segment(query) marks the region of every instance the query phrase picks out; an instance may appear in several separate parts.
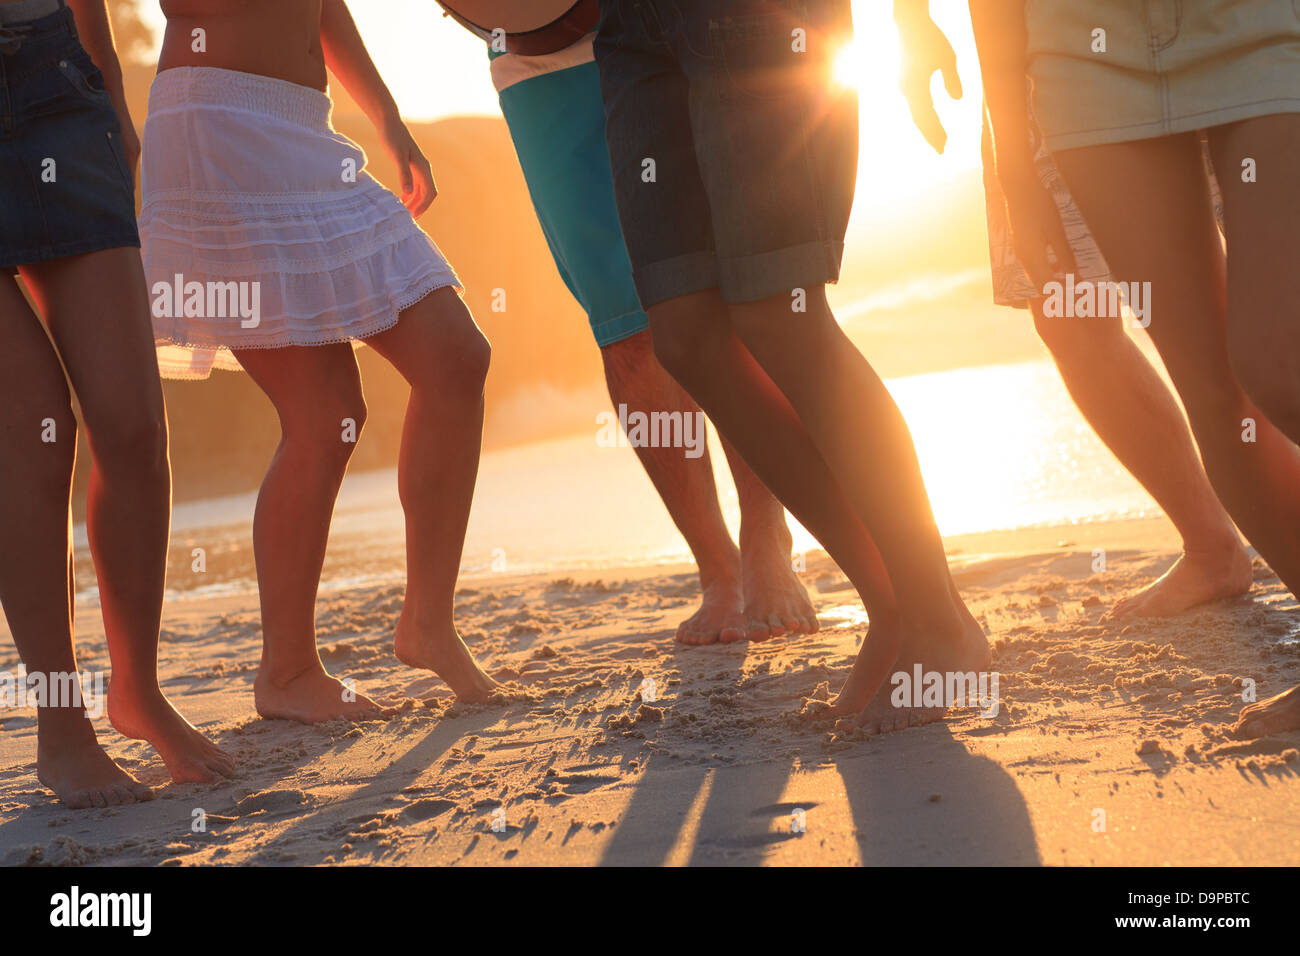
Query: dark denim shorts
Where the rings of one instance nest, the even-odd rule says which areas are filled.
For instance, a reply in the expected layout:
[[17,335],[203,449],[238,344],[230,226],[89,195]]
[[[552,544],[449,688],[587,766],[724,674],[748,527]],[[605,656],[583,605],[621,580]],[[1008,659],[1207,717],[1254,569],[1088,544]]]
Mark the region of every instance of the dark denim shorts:
[[138,246],[133,183],[120,140],[120,125],[99,71],[79,42],[72,13],[66,6],[55,13],[25,23],[0,26],[0,224],[0,270],[12,274],[16,266],[113,247]]
[[837,280],[857,173],[858,124],[856,91],[833,81],[833,57],[853,36],[849,0],[603,0],[595,49],[607,119],[606,131],[620,216],[641,304],[647,308],[670,298],[717,287],[728,302],[752,301]]

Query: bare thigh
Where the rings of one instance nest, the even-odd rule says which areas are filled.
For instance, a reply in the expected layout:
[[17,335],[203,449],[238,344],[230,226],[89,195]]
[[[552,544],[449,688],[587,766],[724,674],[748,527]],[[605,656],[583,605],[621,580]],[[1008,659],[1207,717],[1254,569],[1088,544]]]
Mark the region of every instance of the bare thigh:
[[[59,358],[38,317],[31,309],[15,281],[6,276],[0,278],[0,351],[0,439],[4,450],[0,457],[0,482],[12,489],[26,477],[66,470],[69,477],[75,445],[76,425],[71,406],[71,396]],[[56,469],[46,469],[47,459],[55,452],[61,452],[63,460]],[[55,442],[44,441],[48,422],[53,422]]]
[[142,438],[156,448],[163,436],[164,408],[150,318],[149,301],[138,248],[120,247],[21,267],[21,272],[50,326],[50,330],[80,403],[92,448],[135,442]]
[[352,345],[344,343],[317,346],[295,346],[273,349],[238,350],[235,354],[241,365],[273,403],[286,439],[303,439],[320,443],[323,450],[341,450],[349,419],[358,433],[366,416],[361,381]]
[[1228,360],[1225,324],[1226,264],[1197,138],[1192,134],[1060,151],[1054,157],[1115,277],[1118,281],[1151,283],[1149,331],[1189,411],[1231,401],[1237,392]]
[[413,386],[435,386],[449,391],[461,388],[480,391],[490,357],[490,347],[467,307],[454,289],[449,287],[436,290],[403,311],[397,324],[363,341],[385,358]]
[[[1251,119],[1210,130],[1211,152],[1224,199],[1225,228],[1228,239],[1228,339],[1230,356],[1248,392],[1263,406],[1294,406],[1300,389],[1300,114],[1282,114]],[[1255,182],[1243,182],[1243,162],[1248,159],[1254,162]],[[1279,426],[1295,426],[1280,415],[1275,420]],[[1283,388],[1287,394],[1273,394]]]

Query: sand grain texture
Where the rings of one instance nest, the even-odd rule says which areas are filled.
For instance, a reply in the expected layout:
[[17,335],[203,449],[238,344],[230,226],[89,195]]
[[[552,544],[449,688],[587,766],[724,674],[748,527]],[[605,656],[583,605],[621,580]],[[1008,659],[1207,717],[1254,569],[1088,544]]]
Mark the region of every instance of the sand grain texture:
[[[381,721],[305,726],[255,717],[251,689],[260,642],[255,597],[170,601],[166,611],[165,688],[186,714],[237,755],[239,778],[212,786],[171,785],[150,746],[122,739],[101,719],[101,738],[118,761],[159,790],[152,804],[74,813],[54,803],[34,777],[35,730],[32,711],[5,711],[0,739],[0,861],[7,865],[720,864],[1300,864],[1300,732],[1247,742],[1230,736],[1246,678],[1262,698],[1300,681],[1300,611],[1262,563],[1252,597],[1211,605],[1169,622],[1106,623],[1104,609],[1167,566],[1172,545],[1161,521],[1122,526],[983,536],[949,542],[962,592],[993,637],[1003,707],[995,719],[966,710],[945,722],[872,739],[836,736],[824,702],[843,679],[865,629],[862,612],[840,574],[824,556],[809,557],[806,578],[823,619],[821,634],[758,644],[686,648],[672,643],[673,628],[696,604],[691,570],[635,569],[584,578],[484,578],[465,582],[459,596],[461,632],[507,689],[489,705],[457,705],[440,679],[402,666],[391,654],[391,631],[402,603],[399,587],[363,588],[326,594],[318,611],[322,656],[332,673],[355,678],[361,690],[403,699],[397,716]],[[107,665],[107,653],[93,613],[80,613],[82,668]],[[1091,572],[1093,539],[1108,541],[1108,571]],[[204,832],[191,828],[198,809],[207,817]]]

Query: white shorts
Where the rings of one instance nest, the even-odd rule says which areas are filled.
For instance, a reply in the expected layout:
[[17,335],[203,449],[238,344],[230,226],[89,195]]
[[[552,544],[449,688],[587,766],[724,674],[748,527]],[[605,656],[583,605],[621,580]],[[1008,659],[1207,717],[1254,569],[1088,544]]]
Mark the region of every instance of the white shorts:
[[206,67],[179,67],[160,72],[152,84],[143,136],[141,238],[161,373],[168,378],[206,378],[212,368],[240,369],[232,350],[308,346],[359,340],[395,325],[399,312],[437,288],[462,285],[434,242],[416,224],[399,199],[363,170],[367,159],[361,147],[331,127],[331,98],[319,90],[259,75]]

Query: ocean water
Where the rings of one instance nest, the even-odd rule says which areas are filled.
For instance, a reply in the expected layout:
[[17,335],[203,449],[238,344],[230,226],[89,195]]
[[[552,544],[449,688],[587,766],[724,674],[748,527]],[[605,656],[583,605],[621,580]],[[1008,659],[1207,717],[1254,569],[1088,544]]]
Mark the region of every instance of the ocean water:
[[[912,431],[939,526],[944,535],[1032,526],[1066,524],[1159,514],[1153,502],[1109,453],[1078,414],[1050,362],[1037,361],[916,375],[887,382]],[[615,579],[624,566],[690,561],[690,555],[630,448],[601,447],[594,420],[588,434],[495,451],[483,458],[462,564],[464,577],[607,568]],[[335,512],[321,590],[404,579],[404,527],[394,469],[351,474],[345,480]],[[256,493],[183,503],[175,506],[168,595],[173,598],[252,589],[255,584],[250,527]],[[734,533],[740,521],[735,492],[715,435],[710,444],[723,512]],[[813,538],[795,525],[796,549],[816,548]],[[83,575],[86,596],[93,597],[93,576]],[[85,548],[84,526],[76,528],[78,544]]]

